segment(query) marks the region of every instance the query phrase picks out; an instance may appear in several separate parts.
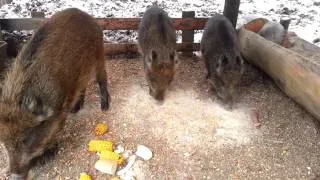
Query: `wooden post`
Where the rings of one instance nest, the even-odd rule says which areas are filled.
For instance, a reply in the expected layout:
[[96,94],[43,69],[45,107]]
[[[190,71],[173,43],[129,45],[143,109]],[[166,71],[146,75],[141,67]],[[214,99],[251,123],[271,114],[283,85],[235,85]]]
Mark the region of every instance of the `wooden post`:
[[224,16],[228,18],[233,25],[235,27],[236,27],[238,15],[240,3],[240,0],[225,0],[224,8],[223,13]]
[[[194,41],[194,30],[183,30],[182,33],[182,43],[193,43]],[[182,18],[195,18],[195,12],[193,11],[183,11],[182,14]],[[183,55],[190,56],[194,55],[193,54],[193,52],[184,52]]]
[[287,32],[289,28],[289,26],[291,19],[287,17],[282,18],[280,19],[280,23],[284,28]]
[[4,40],[3,39],[2,32],[1,23],[0,25],[0,41]]
[[[8,61],[7,56],[7,43],[4,41],[0,41],[0,74],[3,74],[2,73],[6,67],[6,62]],[[0,81],[2,77],[2,75],[0,75]]]

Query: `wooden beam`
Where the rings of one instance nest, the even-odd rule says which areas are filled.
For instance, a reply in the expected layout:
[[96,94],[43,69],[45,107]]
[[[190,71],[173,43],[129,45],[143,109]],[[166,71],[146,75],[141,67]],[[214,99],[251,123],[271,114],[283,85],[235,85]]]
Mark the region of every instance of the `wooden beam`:
[[[137,30],[140,22],[140,18],[96,18],[97,21],[104,30]],[[20,18],[16,19],[0,19],[0,24],[2,29],[5,30],[11,31],[16,30],[32,30],[37,28],[48,18]],[[173,18],[175,28],[178,30],[186,30],[203,29],[207,20],[207,18]]]
[[[242,50],[241,51],[246,60],[260,68],[271,77],[281,90],[311,113],[320,122],[320,62],[318,58],[311,58],[302,51],[309,51],[305,48],[298,52],[283,47],[267,40],[255,33],[242,28],[239,34],[239,38]],[[317,50],[319,53],[320,49],[317,46]],[[305,47],[305,44],[300,47]]]
[[[120,44],[112,43],[105,43],[104,45],[104,49],[105,55],[110,55],[126,53],[130,52],[131,53],[137,53],[138,51],[138,47],[136,43],[118,43]],[[177,51],[182,52],[199,51],[200,47],[200,44],[198,43],[177,43]]]
[[40,23],[44,22],[45,18],[22,18],[18,19],[0,19],[0,25],[2,30],[12,31],[17,30],[32,30],[37,28],[42,24]]

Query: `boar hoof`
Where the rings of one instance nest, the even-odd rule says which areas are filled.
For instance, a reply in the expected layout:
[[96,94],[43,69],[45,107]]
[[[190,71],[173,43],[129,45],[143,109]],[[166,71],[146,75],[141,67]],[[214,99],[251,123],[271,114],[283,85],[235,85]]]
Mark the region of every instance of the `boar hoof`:
[[76,113],[81,109],[82,109],[84,103],[82,101],[82,104],[79,100],[73,107],[70,112],[72,113]]
[[101,110],[104,111],[108,110],[110,105],[110,95],[108,94],[106,98],[102,98],[101,101]]

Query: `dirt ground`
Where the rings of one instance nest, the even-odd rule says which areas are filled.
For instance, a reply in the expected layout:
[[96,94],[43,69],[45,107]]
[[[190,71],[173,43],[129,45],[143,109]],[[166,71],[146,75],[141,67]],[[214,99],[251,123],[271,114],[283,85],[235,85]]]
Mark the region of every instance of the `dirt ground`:
[[[99,158],[96,154],[87,152],[87,144],[92,139],[104,139],[113,141],[117,145],[121,145],[130,150],[135,151],[137,145],[142,144],[150,148],[153,152],[154,157],[148,161],[139,160],[134,167],[134,171],[138,180],[143,179],[314,179],[320,176],[320,136],[317,132],[314,118],[308,113],[279,90],[272,80],[258,70],[247,65],[248,69],[241,84],[237,106],[233,111],[226,111],[214,97],[205,80],[205,71],[203,62],[198,58],[182,58],[177,75],[162,104],[158,103],[149,96],[147,84],[144,77],[142,62],[139,58],[135,59],[114,59],[106,62],[109,84],[109,90],[112,98],[111,107],[107,112],[101,112],[98,90],[96,85],[92,84],[87,92],[85,107],[77,114],[69,116],[65,130],[64,136],[60,138],[59,151],[53,159],[49,159],[42,165],[38,165],[29,172],[36,179],[78,179],[81,172],[86,172],[97,179],[110,179],[109,175],[104,175],[94,169],[94,163]],[[102,137],[95,137],[92,130],[99,121],[108,124],[110,131]],[[261,122],[261,127],[257,129],[252,120],[254,111],[256,111]],[[0,169],[4,167],[7,161],[3,152],[0,156]]]

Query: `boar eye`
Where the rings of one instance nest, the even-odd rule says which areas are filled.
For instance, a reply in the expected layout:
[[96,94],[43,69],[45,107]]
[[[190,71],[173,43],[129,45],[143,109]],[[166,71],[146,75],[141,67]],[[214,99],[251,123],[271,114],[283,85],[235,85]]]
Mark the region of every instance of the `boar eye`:
[[154,51],[152,51],[151,54],[152,55],[151,58],[152,58],[151,61],[154,62],[157,58],[157,53]]
[[174,52],[169,54],[171,55],[169,57],[171,62],[172,61],[173,62],[175,57],[175,53]]
[[222,66],[226,66],[228,63],[228,59],[224,56],[222,59]]
[[241,65],[242,64],[241,60],[239,56],[237,56],[236,59],[236,64]]

